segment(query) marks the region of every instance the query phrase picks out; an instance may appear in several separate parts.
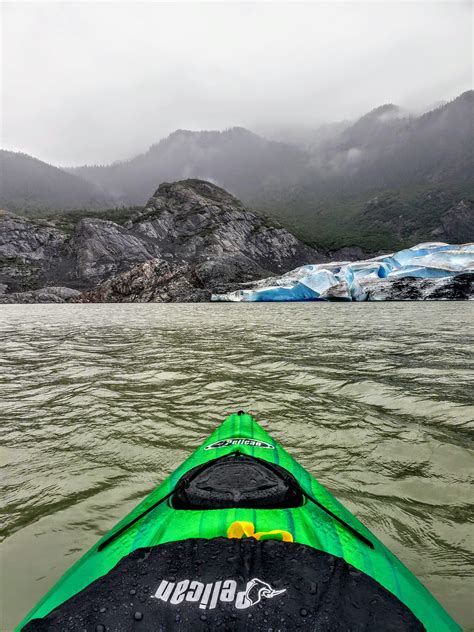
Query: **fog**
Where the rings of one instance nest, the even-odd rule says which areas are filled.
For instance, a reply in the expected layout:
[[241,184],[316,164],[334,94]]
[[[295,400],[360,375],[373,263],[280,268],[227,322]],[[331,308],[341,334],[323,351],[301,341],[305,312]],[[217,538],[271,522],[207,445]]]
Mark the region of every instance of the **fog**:
[[354,118],[379,105],[390,101],[410,110],[420,110],[442,100],[450,100],[472,86],[472,5],[468,2],[202,3],[37,3],[9,3],[2,5],[2,147],[28,153],[56,165],[99,164],[133,156],[176,129],[221,129],[233,126],[261,129],[299,125],[314,127],[323,123]]

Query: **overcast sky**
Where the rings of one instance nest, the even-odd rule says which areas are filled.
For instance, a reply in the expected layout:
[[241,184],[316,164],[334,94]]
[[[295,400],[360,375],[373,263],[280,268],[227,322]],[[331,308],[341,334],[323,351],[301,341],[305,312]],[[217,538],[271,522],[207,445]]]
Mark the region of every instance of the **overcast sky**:
[[472,6],[470,2],[339,2],[293,3],[42,3],[8,3],[2,5],[2,147],[23,151],[57,165],[104,163],[133,156],[176,129],[221,129],[236,125],[254,128],[268,125],[313,124],[356,117],[387,101],[413,109],[451,98],[472,87]]

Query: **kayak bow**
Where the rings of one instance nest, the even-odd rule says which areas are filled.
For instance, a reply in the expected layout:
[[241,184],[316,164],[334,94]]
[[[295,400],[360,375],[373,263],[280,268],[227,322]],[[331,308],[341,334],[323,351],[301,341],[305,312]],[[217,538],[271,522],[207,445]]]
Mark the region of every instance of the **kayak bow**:
[[126,630],[212,630],[220,626],[227,630],[294,629],[326,631],[339,630],[425,630],[435,632],[462,630],[417,578],[359,521],[281,447],[250,415],[241,412],[230,415],[184,463],[94,546],[53,587],[18,626],[17,631],[84,630],[102,632]]

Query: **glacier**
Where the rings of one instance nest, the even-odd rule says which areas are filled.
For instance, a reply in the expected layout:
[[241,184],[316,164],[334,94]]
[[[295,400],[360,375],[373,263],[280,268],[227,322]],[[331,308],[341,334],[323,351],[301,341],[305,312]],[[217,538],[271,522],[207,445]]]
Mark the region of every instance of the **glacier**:
[[[464,282],[463,298],[472,298],[474,271],[474,244],[452,245],[440,242],[430,242],[421,244],[390,254],[384,255],[361,261],[345,261],[303,265],[279,277],[271,277],[242,285],[240,289],[212,296],[212,301],[237,301],[248,302],[271,301],[320,301],[341,300],[352,301],[438,298],[451,298],[448,292],[441,289],[458,277]],[[456,294],[453,298],[460,298]]]

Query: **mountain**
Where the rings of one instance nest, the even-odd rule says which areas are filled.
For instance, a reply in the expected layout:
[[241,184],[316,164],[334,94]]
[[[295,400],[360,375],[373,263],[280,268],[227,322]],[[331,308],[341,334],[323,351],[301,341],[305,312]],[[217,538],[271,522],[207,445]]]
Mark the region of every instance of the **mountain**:
[[471,181],[474,158],[471,149],[474,138],[473,117],[474,91],[467,91],[453,101],[417,117],[410,116],[394,104],[386,104],[376,108],[352,124],[346,123],[322,126],[314,131],[301,127],[295,132],[295,144],[271,141],[242,128],[234,128],[221,132],[213,131],[195,132],[179,130],[151,147],[147,152],[127,161],[105,166],[85,166],[69,170],[108,191],[127,204],[142,204],[156,181],[165,181],[189,177],[205,178],[218,183],[250,203],[273,198],[282,190],[291,199],[293,185],[300,191],[306,187],[309,202],[318,190],[330,192],[350,189],[351,193],[381,187],[451,181]]
[[95,184],[50,165],[26,154],[0,150],[0,207],[13,212],[23,212],[43,210],[65,210],[87,208],[103,208],[113,204],[112,197],[104,193]]
[[468,91],[449,103],[418,117],[406,116],[399,108],[390,104],[377,108],[331,138],[312,155],[311,163],[292,190],[263,201],[260,207],[307,240],[329,248],[347,245],[358,245],[370,250],[395,249],[411,245],[417,241],[432,239],[442,228],[444,215],[461,204],[465,207],[463,229],[450,237],[465,242],[474,239],[474,218],[472,211],[474,192],[474,91]]
[[258,134],[267,139],[295,146],[311,154],[316,154],[323,148],[333,142],[344,130],[350,126],[353,122],[349,121],[342,121],[330,123],[322,124],[315,127],[301,124],[288,125],[261,125],[255,130]]
[[206,179],[219,185],[248,202],[257,198],[267,190],[278,190],[290,187],[296,182],[308,160],[306,152],[286,144],[267,140],[243,128],[233,128],[223,131],[209,131],[195,132],[179,130],[152,146],[147,152],[127,161],[105,166],[86,166],[68,170],[73,174],[81,177],[108,191],[125,204],[143,204],[157,182],[170,181],[188,178]]
[[[23,300],[19,293],[29,291],[28,298],[33,300],[31,293],[49,286],[88,289],[118,274],[125,273],[138,264],[155,260],[146,269],[155,271],[153,275],[192,276],[194,285],[202,296],[210,297],[211,289],[216,289],[285,271],[309,261],[322,261],[326,259],[323,254],[303,244],[287,231],[250,212],[238,199],[211,183],[198,180],[161,184],[142,210],[136,212],[121,224],[105,219],[81,217],[72,228],[68,223],[66,231],[61,221],[29,219],[4,213],[0,218],[0,289],[0,303]],[[152,283],[163,285],[164,279],[157,278]]]
[[[398,249],[443,235],[445,239],[466,242],[473,239],[474,167],[474,91],[467,91],[452,101],[416,117],[391,103],[379,106],[355,121],[326,125],[313,130],[300,125],[272,131],[273,137],[287,140],[283,143],[268,139],[242,128],[196,132],[178,130],[135,158],[105,166],[85,166],[63,171],[44,165],[55,174],[55,185],[48,185],[49,180],[38,178],[37,192],[27,176],[7,174],[4,182],[15,191],[6,207],[23,213],[33,199],[49,209],[93,208],[144,204],[157,183],[191,178],[208,180],[232,193],[256,213],[279,222],[303,241],[328,250],[359,247],[366,253]],[[78,185],[89,187],[87,196],[79,202],[75,192]],[[117,221],[124,215],[124,208],[116,210]],[[28,158],[24,168],[26,175],[32,168]]]
[[474,139],[474,90],[464,93],[450,103],[417,117],[404,117],[402,112],[393,105],[378,108],[362,118],[341,135],[341,150],[351,151],[356,150],[360,152],[357,168],[358,180],[370,186],[397,186],[424,182],[471,181],[474,170],[474,154],[472,150]]
[[[454,100],[419,116],[410,115],[394,104],[386,104],[376,108],[351,124],[347,122],[325,126],[312,130],[300,126],[278,132],[273,129],[273,135],[294,143],[270,141],[239,127],[222,132],[200,132],[178,131],[132,160],[103,167],[81,167],[72,172],[112,192],[124,203],[138,203],[143,199],[152,182],[183,177],[204,177],[225,187],[253,208],[275,218],[305,241],[328,248],[359,246],[368,250],[395,249],[431,237],[442,225],[441,216],[463,202],[471,209],[474,190],[474,122],[473,117],[474,91],[467,91]],[[395,232],[392,215],[383,218],[388,206],[394,212],[401,208]],[[463,241],[472,239],[467,221],[467,230],[460,235]]]

